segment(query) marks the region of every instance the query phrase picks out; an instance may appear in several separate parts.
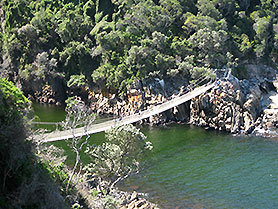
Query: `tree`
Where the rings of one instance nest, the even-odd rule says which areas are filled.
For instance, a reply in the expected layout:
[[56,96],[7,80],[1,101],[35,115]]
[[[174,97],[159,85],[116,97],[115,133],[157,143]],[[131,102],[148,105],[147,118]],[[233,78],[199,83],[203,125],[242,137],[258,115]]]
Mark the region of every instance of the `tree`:
[[188,40],[195,51],[196,56],[199,62],[201,62],[209,66],[216,67],[222,67],[227,62],[225,56],[225,42],[227,39],[227,32],[223,30],[217,30],[219,31],[211,30],[209,28],[205,28],[199,30],[188,39]]
[[216,5],[216,6],[220,12],[221,12],[222,16],[227,17],[232,16],[236,10],[236,8],[238,5],[236,1],[232,0],[214,0],[214,1]]
[[[69,191],[69,187],[71,183],[72,179],[76,172],[78,168],[79,165],[80,167],[80,172],[82,169],[82,165],[80,159],[80,154],[83,148],[87,143],[90,136],[87,132],[88,132],[88,129],[92,124],[94,122],[95,116],[90,110],[89,108],[84,105],[86,104],[76,97],[74,98],[70,98],[66,101],[67,105],[66,110],[67,114],[66,118],[61,124],[62,129],[66,130],[70,130],[73,137],[72,139],[67,141],[67,145],[72,149],[76,156],[75,159],[75,163],[69,178],[66,188],[66,193],[70,192]],[[82,136],[77,135],[76,130],[78,128],[83,128],[84,132],[84,137]]]
[[71,75],[69,81],[68,80],[67,85],[69,88],[72,87],[78,88],[79,87],[85,87],[85,85],[87,82],[85,76],[86,75],[81,74],[79,75]]
[[203,16],[207,16],[212,18],[216,20],[220,20],[222,18],[221,14],[215,7],[215,6],[211,0],[198,0],[197,4],[198,10],[198,15]]
[[177,27],[180,27],[182,22],[181,20],[183,9],[179,1],[177,0],[160,0],[159,2],[162,8],[163,13],[169,15],[171,20],[173,21],[173,26],[175,23]]
[[273,27],[274,34],[273,41],[273,49],[271,54],[272,56],[273,61],[276,62],[278,61],[278,55],[277,57],[278,53],[278,23],[274,24]]
[[270,49],[269,46],[269,40],[271,37],[271,32],[270,28],[271,24],[271,19],[273,19],[269,16],[262,16],[259,11],[256,11],[251,14],[251,18],[256,22],[253,24],[253,28],[256,34],[255,37],[256,44],[255,46],[255,50],[257,57],[262,57],[268,54]]
[[5,79],[0,78],[0,124],[1,130],[0,128],[1,133],[8,127],[12,125],[18,125],[16,124],[22,122],[21,119],[27,116],[28,110],[30,110],[30,105],[28,99],[24,96],[20,90],[16,88],[12,82],[8,81]]
[[84,169],[90,174],[96,174],[101,177],[110,182],[110,187],[113,188],[115,184],[127,177],[132,173],[138,171],[139,167],[139,162],[142,157],[147,150],[151,150],[152,146],[150,142],[145,142],[146,136],[141,133],[139,129],[131,125],[126,125],[124,126],[116,127],[111,129],[106,132],[106,136],[107,142],[105,142],[101,145],[97,145],[87,148],[86,153],[92,158],[92,162],[87,165]]

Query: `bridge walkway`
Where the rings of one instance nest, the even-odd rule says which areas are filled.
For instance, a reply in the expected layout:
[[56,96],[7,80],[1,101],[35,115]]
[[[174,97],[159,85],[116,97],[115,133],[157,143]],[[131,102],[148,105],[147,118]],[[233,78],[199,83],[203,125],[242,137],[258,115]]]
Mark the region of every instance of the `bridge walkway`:
[[215,86],[215,82],[213,82],[196,88],[193,90],[183,95],[176,97],[157,106],[153,106],[148,109],[132,115],[115,120],[111,120],[101,123],[93,125],[86,130],[83,127],[73,130],[55,131],[50,133],[44,134],[41,136],[35,136],[41,138],[43,142],[51,142],[73,138],[73,136],[77,137],[105,131],[113,127],[118,126],[135,123],[136,122],[149,117],[163,112],[172,108],[188,101],[204,93]]

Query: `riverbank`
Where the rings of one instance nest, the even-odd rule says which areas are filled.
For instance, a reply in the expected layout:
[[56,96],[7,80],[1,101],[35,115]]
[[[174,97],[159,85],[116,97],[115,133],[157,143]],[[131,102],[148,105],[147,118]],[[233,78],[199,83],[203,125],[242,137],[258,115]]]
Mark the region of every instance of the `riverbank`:
[[[139,124],[147,124],[152,126],[163,125],[170,123],[185,123],[235,134],[256,135],[267,137],[277,137],[277,112],[278,78],[274,69],[264,66],[259,66],[249,65],[245,71],[244,78],[240,79],[231,74],[226,80],[219,80],[216,87],[204,94],[197,97],[186,103],[158,115],[152,116],[151,118],[140,121]],[[113,94],[104,94],[100,92],[88,94],[88,98],[87,102],[96,113],[103,115],[118,116],[132,114],[140,110],[140,108],[147,108],[161,103],[168,100],[182,92],[185,87],[180,79],[180,82],[164,81],[164,89],[160,81],[155,85],[143,86],[135,86],[129,90],[129,94],[126,99],[117,97]],[[156,208],[157,206],[150,203],[143,197],[139,197],[137,193],[126,193],[119,190],[115,190],[114,197],[123,202],[122,208],[146,208],[151,207]],[[137,197],[131,199],[132,195]],[[175,83],[175,87],[170,83]]]
[[[185,123],[235,134],[254,135],[268,137],[273,137],[278,136],[278,80],[278,76],[276,70],[270,67],[262,65],[246,65],[244,68],[236,70],[225,79],[217,80],[217,85],[211,90],[187,102],[162,113],[140,121],[139,124],[158,125],[163,125],[169,123]],[[89,98],[92,109],[99,114],[104,114],[120,116],[126,116],[162,103],[171,99],[183,92],[186,87],[183,83],[188,84],[185,79],[176,79],[176,81],[170,80],[160,80],[147,86],[136,86],[130,89],[128,93],[128,98],[125,100],[118,98],[113,94],[106,96],[100,93],[94,94]]]
[[[70,203],[83,206],[85,208],[97,208],[101,209],[108,208],[118,208],[125,209],[138,208],[142,209],[146,208],[151,209],[157,209],[159,206],[148,201],[144,195],[136,192],[137,191],[126,191],[118,189],[117,185],[112,187],[110,183],[96,176],[91,175],[87,176],[83,171],[73,176],[72,185],[73,188],[68,196]],[[65,187],[66,179],[59,179],[69,175],[72,173],[72,169],[75,163],[75,156],[71,149],[68,146],[66,141],[52,143],[40,144],[38,148],[40,154],[40,158],[50,167],[49,171],[51,171],[52,175],[56,177],[61,187]],[[65,112],[63,108],[52,105],[33,104],[34,113],[39,117],[41,121],[53,121],[58,122],[65,119]],[[104,142],[105,138],[103,133],[95,134],[90,138],[89,146],[93,146],[95,144],[100,144]],[[81,158],[84,166],[85,165],[91,162],[87,155],[83,153]],[[42,128],[45,128],[51,130],[55,129],[55,125],[38,125]],[[65,191],[65,188],[60,190]]]
[[[151,126],[158,125],[164,125],[170,123],[184,123],[227,132],[234,134],[243,134],[270,137],[278,136],[277,126],[278,128],[278,76],[276,70],[270,67],[263,65],[245,65],[244,67],[233,70],[227,79],[219,80],[214,88],[207,92],[187,102],[162,113],[137,122],[140,124],[146,124]],[[103,92],[97,90],[93,91],[89,89],[83,90],[81,95],[76,95],[86,102],[96,114],[111,117],[124,117],[141,111],[170,100],[183,93],[189,84],[186,78],[175,77],[162,80],[157,79],[148,84],[139,81],[130,86],[126,95],[120,97],[113,93]],[[38,93],[33,100],[43,103],[54,103],[60,99],[53,99],[53,95],[57,95],[51,86],[47,86],[42,89],[42,93]]]
[[[60,190],[66,201],[70,205],[74,208],[106,209],[108,208],[133,209],[158,209],[157,205],[146,200],[143,195],[138,193],[135,191],[129,192],[120,190],[115,186],[111,186],[111,183],[106,181],[98,176],[81,171],[77,172],[72,176],[72,165],[66,164],[66,158],[69,157],[67,152],[59,147],[52,145],[41,144],[37,147],[40,153],[39,158],[42,165],[47,168],[49,174],[56,183],[59,184]],[[67,193],[67,182],[71,175],[72,177],[68,192]]]

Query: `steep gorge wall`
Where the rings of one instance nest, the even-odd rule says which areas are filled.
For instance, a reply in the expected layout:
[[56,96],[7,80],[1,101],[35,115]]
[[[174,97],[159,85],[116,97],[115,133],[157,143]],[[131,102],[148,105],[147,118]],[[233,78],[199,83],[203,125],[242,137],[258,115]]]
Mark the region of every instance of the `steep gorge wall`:
[[[248,134],[253,133],[259,135],[268,135],[273,136],[277,135],[276,130],[278,126],[278,76],[275,69],[262,65],[247,65],[244,72],[244,76],[241,80],[231,74],[227,79],[218,80],[216,87],[204,94],[197,97],[190,101],[180,105],[160,114],[151,117],[139,122],[152,125],[159,125],[171,122],[183,123],[187,123],[195,125],[238,134]],[[122,117],[139,112],[154,105],[158,105],[173,98],[184,91],[188,83],[185,78],[170,78],[169,80],[165,80],[163,88],[157,81],[152,84],[138,84],[132,87],[126,97],[118,97],[114,94],[88,91],[86,101],[96,113],[101,115],[105,114],[111,117]],[[65,86],[62,80],[57,79],[53,79],[49,82],[51,91],[45,91],[50,89],[39,85],[25,85],[26,92],[37,92],[35,100],[44,103],[56,103],[64,100],[67,95]]]
[[219,130],[223,130],[228,132],[235,133],[253,134],[266,136],[270,135],[274,137],[275,133],[273,131],[277,123],[276,110],[277,106],[271,106],[270,95],[274,96],[278,94],[278,88],[276,88],[277,79],[276,70],[266,66],[260,65],[249,65],[246,72],[248,72],[245,79],[240,80],[232,75],[226,80],[219,81],[217,86],[209,92],[192,100],[190,107],[190,123],[199,126],[207,127]]

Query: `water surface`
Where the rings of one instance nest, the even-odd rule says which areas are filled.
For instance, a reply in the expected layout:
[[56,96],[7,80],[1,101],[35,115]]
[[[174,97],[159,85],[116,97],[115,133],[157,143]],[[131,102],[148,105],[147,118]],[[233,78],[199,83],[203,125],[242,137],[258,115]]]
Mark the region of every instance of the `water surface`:
[[197,128],[191,128],[177,125],[166,128],[157,128],[144,130],[150,140],[154,146],[153,154],[147,159],[145,168],[142,172],[127,179],[121,186],[122,189],[131,190],[135,187],[139,192],[146,193],[151,200],[157,203],[163,208],[278,208],[278,143],[275,141],[265,140],[261,138],[247,137],[234,137],[214,132],[210,132]]
[[[200,128],[195,128],[183,125],[174,125],[169,127],[151,128],[145,127],[142,130],[153,144],[154,148],[151,154],[144,160],[143,169],[140,173],[132,176],[127,179],[120,185],[121,189],[129,191],[137,190],[138,192],[145,193],[150,200],[157,203],[162,208],[167,208],[171,209],[180,208],[248,208],[278,208],[278,142],[274,140],[267,140],[262,138],[252,137],[235,137],[217,132],[206,131]],[[63,109],[52,107],[43,107],[39,106],[35,110],[40,117],[42,121],[61,121],[65,115]],[[74,155],[71,155],[65,141],[53,143],[67,150],[68,160],[68,164],[73,164]],[[91,135],[90,143],[101,143],[104,139],[104,133]]]

